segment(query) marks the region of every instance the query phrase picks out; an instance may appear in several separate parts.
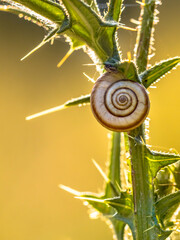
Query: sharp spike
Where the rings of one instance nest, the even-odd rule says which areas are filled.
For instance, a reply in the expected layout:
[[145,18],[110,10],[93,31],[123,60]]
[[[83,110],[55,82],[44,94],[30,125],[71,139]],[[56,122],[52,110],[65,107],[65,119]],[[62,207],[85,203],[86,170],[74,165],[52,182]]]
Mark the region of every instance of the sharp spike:
[[76,196],[80,196],[82,194],[80,192],[71,188],[64,185],[60,184],[58,187]]
[[126,26],[121,25],[117,28],[119,29],[120,28],[127,30],[134,31],[136,32],[138,30],[135,28],[128,27]]
[[103,171],[97,162],[93,159],[92,160],[92,161],[95,166],[102,176],[107,183],[111,182],[110,181],[109,179]]
[[93,83],[95,83],[95,80],[89,76],[85,73],[83,71],[83,74],[87,79]]
[[57,106],[43,111],[29,116],[25,118],[27,119],[25,120],[30,120],[41,116],[46,115],[50,113],[52,113],[66,108],[66,106],[64,105],[59,105],[61,106]]
[[66,54],[57,65],[58,68],[62,66],[62,65],[74,51],[75,50],[71,47],[67,53]]
[[21,57],[21,61],[22,61],[32,54],[33,53],[43,46],[46,42],[47,41],[42,41],[41,43],[32,50],[22,58]]
[[102,199],[92,198],[88,197],[76,196],[75,198],[88,201],[92,201],[97,202],[104,203],[104,200]]

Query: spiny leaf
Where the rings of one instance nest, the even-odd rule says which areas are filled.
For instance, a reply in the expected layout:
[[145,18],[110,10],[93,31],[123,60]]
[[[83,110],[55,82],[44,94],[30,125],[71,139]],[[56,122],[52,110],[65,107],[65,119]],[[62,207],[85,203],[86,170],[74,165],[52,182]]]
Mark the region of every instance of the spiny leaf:
[[168,223],[170,219],[178,207],[179,207],[180,203],[180,191],[175,191],[177,192],[168,195],[160,199],[155,203],[156,213],[159,219],[163,225],[164,225],[167,220]]
[[96,197],[95,195],[87,194],[83,194],[80,196],[76,198],[80,199],[84,201],[87,201],[91,206],[102,214],[106,217],[111,217],[115,214],[115,210],[112,207],[108,206],[108,205],[104,200],[102,196],[102,198],[100,197]]
[[42,26],[47,30],[48,30],[55,27],[55,24],[51,21],[45,18],[31,10],[25,7],[23,7],[19,4],[9,5],[11,4],[4,4],[4,2],[0,3],[0,11],[2,11],[12,13],[17,15],[21,18],[22,17],[24,17],[24,19],[32,22],[38,25],[38,26]]
[[116,212],[116,210],[112,207],[108,205],[108,204],[104,202],[104,196],[99,196],[96,194],[93,195],[92,193],[82,193],[71,188],[67,187],[63,185],[60,185],[60,188],[74,195],[78,198],[86,202],[97,211],[102,214],[105,218],[107,218],[111,221],[118,240],[122,240],[123,238],[124,228],[126,224],[125,223],[121,221],[116,219],[113,217]]
[[135,237],[135,230],[133,220],[133,210],[132,197],[129,193],[125,192],[121,192],[121,195],[118,197],[113,198],[109,199],[105,199],[105,202],[109,204],[111,206],[116,209],[117,213],[114,215],[114,219],[116,219],[125,223],[128,224],[132,232],[134,239]]
[[62,105],[57,106],[43,111],[32,115],[27,117],[26,116],[26,120],[30,120],[47,114],[61,110],[68,108],[66,107],[74,106],[78,105],[79,106],[88,104],[90,101],[90,94],[86,95],[85,95],[78,98],[75,98],[66,102]]
[[180,155],[172,154],[168,153],[164,153],[153,151],[145,147],[146,151],[145,157],[149,162],[150,166],[150,170],[152,174],[152,177],[155,177],[158,171],[162,168],[178,161],[179,159],[180,161]]
[[99,15],[96,14],[91,8],[91,7],[84,2],[80,0],[62,0],[62,1],[66,8],[70,16],[72,24],[71,29],[74,34],[82,41],[86,44],[93,50],[94,50],[98,57],[104,62],[109,57],[111,57],[116,53],[114,45],[114,32],[110,31],[108,31],[108,28],[116,29],[117,23],[112,23],[104,22]]
[[108,204],[117,210],[117,212],[123,216],[123,217],[127,217],[131,216],[133,211],[132,206],[132,199],[129,193],[125,192],[121,192],[121,195],[118,197],[111,198],[109,199],[105,199],[104,202]]
[[107,13],[105,17],[106,20],[113,20],[117,22],[119,22],[119,20],[121,13],[121,8],[123,1],[124,0],[110,0],[109,7]]
[[103,199],[104,197],[97,194],[90,193],[80,192],[69,187],[63,185],[59,185],[60,188],[76,196],[76,198],[80,199],[87,202],[95,209],[102,214],[107,215],[111,215],[115,213],[112,208],[105,203]]
[[[88,202],[89,203],[96,209],[104,214],[108,214],[112,216],[113,213],[111,208],[107,208],[106,204],[107,205],[110,207],[112,207],[117,210],[118,214],[122,215],[122,219],[118,219],[124,221],[124,219],[131,217],[132,217],[132,202],[131,198],[129,194],[123,191],[119,197],[104,199],[104,197],[100,198],[93,195],[84,194],[80,196],[76,197],[78,198]],[[99,207],[100,205],[100,209]]]
[[144,86],[147,88],[153,83],[157,80],[159,79],[167,73],[172,69],[178,64],[180,63],[180,57],[176,57],[174,58],[168,59],[159,63],[155,65],[149,69],[145,71],[141,74],[139,75]]
[[21,0],[13,0],[13,2],[19,3],[28,8],[45,17],[49,19],[58,25],[61,25],[63,20],[66,15],[66,14],[62,6],[59,5],[61,4],[58,4],[49,0],[27,0],[29,1]]

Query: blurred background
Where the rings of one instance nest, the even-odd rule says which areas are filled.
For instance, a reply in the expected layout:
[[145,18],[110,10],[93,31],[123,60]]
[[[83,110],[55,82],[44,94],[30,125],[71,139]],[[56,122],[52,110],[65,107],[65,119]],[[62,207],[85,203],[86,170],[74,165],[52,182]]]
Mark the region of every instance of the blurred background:
[[[100,220],[91,220],[87,213],[87,209],[80,200],[75,199],[69,194],[58,188],[60,183],[81,191],[100,192],[104,182],[92,163],[92,158],[96,160],[104,170],[107,156],[108,141],[107,137],[108,131],[98,124],[91,112],[89,106],[80,108],[74,107],[30,121],[25,121],[26,116],[63,103],[67,100],[90,92],[93,84],[87,80],[83,72],[92,77],[97,76],[95,66],[84,66],[83,64],[91,63],[89,57],[81,50],[74,52],[59,70],[56,66],[70,48],[63,38],[55,41],[53,45],[47,44],[21,63],[21,58],[41,41],[45,33],[44,29],[11,14],[0,12],[0,115],[0,190],[1,194],[0,201],[0,240],[73,240],[112,239],[111,231],[105,223]],[[156,88],[150,88],[151,109],[150,114],[150,129],[148,143],[156,149],[166,151],[170,148],[174,148],[180,152],[180,114],[179,110],[180,94],[180,67],[156,84]],[[180,55],[180,34],[179,27],[180,17],[179,13],[180,5],[180,0],[162,0],[163,4],[158,7],[160,22],[155,28],[155,40],[156,55],[150,60],[151,64],[170,57]],[[127,50],[132,52],[135,41],[136,33],[125,30],[119,30],[120,44],[124,59],[127,55]],[[124,1],[128,5],[122,13],[122,22],[129,26],[135,26],[130,22],[131,18],[138,19],[139,7],[131,4],[135,1]]]

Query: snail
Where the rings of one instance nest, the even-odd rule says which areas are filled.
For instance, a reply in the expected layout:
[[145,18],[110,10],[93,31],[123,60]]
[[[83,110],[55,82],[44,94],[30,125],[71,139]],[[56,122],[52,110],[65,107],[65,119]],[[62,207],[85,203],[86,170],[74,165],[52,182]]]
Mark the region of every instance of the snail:
[[141,125],[147,116],[149,111],[150,105],[148,94],[145,88],[139,83],[128,79],[124,79],[124,76],[120,74],[114,74],[110,71],[100,76],[96,82],[93,88],[90,99],[92,112],[99,123],[108,129],[114,131],[123,132],[131,130]]

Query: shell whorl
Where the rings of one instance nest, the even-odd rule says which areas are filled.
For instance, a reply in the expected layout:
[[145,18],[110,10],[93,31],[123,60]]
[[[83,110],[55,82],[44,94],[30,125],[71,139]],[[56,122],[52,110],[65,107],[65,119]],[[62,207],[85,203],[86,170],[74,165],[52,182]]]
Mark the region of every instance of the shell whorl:
[[97,120],[105,127],[111,130],[116,131],[128,131],[133,129],[139,126],[146,118],[149,111],[150,105],[149,98],[145,88],[140,84],[136,82],[126,79],[124,79],[119,76],[113,75],[107,72],[100,77],[96,82],[93,88],[91,95],[91,105],[92,111]]

